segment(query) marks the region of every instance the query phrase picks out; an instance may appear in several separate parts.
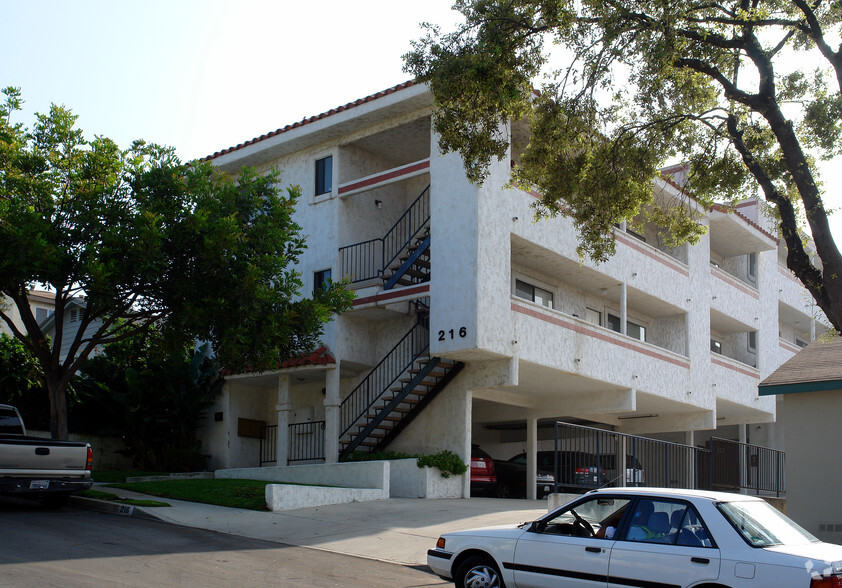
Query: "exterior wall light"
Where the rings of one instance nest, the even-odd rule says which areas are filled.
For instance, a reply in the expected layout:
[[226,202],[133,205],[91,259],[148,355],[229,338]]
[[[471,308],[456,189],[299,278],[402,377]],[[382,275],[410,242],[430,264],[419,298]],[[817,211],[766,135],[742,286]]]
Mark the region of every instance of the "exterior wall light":
[[382,207],[382,200],[377,199],[374,201],[376,208],[381,209]]

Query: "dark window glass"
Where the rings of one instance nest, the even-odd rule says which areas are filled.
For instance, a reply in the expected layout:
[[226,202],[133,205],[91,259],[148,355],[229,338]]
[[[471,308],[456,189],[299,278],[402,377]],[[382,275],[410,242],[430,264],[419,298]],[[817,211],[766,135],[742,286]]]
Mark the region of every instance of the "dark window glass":
[[319,195],[331,192],[332,190],[332,156],[329,156],[316,161],[315,180],[315,194]]
[[711,351],[720,354],[722,353],[722,346],[720,342],[715,340],[711,340],[710,343],[710,347]]
[[616,332],[621,332],[621,324],[620,317],[614,315],[609,313],[606,318],[606,327]]
[[331,269],[327,269],[323,270],[314,272],[314,293],[326,288],[329,283],[331,279]]

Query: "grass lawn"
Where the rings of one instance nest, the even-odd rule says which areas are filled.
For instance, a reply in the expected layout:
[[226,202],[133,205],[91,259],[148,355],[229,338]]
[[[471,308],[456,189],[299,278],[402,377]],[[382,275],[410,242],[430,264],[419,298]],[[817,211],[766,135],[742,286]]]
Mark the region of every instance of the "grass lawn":
[[162,497],[180,500],[210,504],[228,507],[262,511],[268,510],[265,503],[265,485],[270,482],[252,480],[230,479],[186,479],[180,480],[109,484],[109,486]]

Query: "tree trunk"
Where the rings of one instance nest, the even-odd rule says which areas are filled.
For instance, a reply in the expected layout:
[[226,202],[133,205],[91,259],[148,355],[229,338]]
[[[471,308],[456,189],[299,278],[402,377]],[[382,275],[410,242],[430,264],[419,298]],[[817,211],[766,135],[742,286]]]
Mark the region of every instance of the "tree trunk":
[[50,410],[50,427],[52,439],[61,440],[67,440],[68,438],[66,385],[48,376],[47,382]]

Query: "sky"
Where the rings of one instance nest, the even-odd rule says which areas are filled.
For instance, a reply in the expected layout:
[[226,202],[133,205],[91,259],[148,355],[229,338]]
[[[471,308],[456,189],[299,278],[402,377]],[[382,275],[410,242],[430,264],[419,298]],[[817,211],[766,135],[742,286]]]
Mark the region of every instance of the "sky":
[[[126,148],[137,138],[174,147],[183,160],[202,157],[403,82],[411,77],[402,70],[402,55],[411,49],[410,41],[423,36],[420,22],[439,24],[445,32],[453,29],[459,15],[450,9],[453,0],[194,0],[25,0],[0,0],[5,25],[0,41],[0,87],[19,86],[26,104],[15,120],[30,126],[35,112],[48,112],[51,102],[71,107],[87,137],[104,134]],[[826,181],[829,187],[842,186],[842,159],[827,166]],[[842,210],[830,218],[837,243],[842,246]],[[826,206],[842,208],[841,193],[826,196]]]

